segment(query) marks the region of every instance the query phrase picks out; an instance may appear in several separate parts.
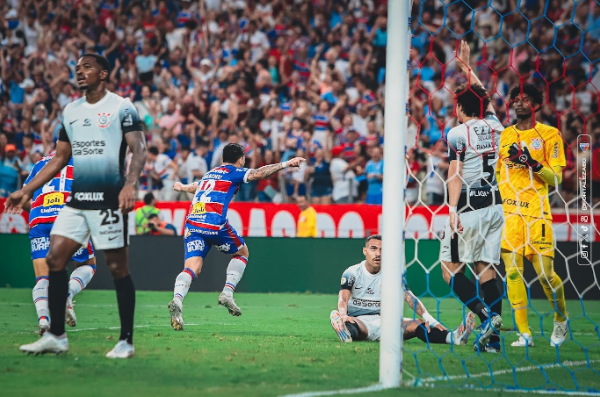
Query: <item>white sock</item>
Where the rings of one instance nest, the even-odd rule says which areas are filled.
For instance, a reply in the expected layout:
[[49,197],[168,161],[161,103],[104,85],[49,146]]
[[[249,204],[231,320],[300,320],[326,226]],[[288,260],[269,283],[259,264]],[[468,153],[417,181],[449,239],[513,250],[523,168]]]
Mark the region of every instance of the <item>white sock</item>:
[[71,303],[74,296],[83,290],[88,284],[90,282],[96,271],[96,265],[84,265],[75,269],[71,274],[69,283],[69,287],[68,302]]
[[32,291],[32,296],[38,317],[38,321],[44,319],[48,321],[50,320],[49,316],[48,301],[48,287],[49,283],[48,276],[43,276],[36,279],[36,284]]
[[227,268],[226,283],[223,290],[223,293],[229,296],[232,296],[235,289],[242,277],[246,267],[248,259],[242,256],[237,255],[233,256]]
[[[453,336],[454,332],[448,332],[448,334],[446,336],[446,344],[451,344],[453,343],[453,339],[452,334]],[[454,335],[454,339],[456,340],[456,335]]]
[[184,299],[189,290],[192,282],[196,276],[194,272],[190,268],[186,268],[177,276],[174,291],[174,296],[173,300],[181,307]]

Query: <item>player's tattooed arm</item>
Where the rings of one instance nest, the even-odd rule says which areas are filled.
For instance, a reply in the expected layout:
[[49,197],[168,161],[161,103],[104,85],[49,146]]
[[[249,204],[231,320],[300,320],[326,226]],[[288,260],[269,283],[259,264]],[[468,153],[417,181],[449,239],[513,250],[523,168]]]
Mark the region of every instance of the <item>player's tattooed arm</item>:
[[266,165],[257,169],[250,170],[247,179],[249,181],[253,181],[258,180],[265,179],[271,176],[277,172],[285,168],[292,167],[300,167],[300,164],[306,160],[301,157],[297,157],[292,159],[285,162],[281,163]]
[[424,306],[421,302],[410,290],[406,290],[404,294],[404,299],[407,304],[421,317],[423,317],[427,312],[426,308]]

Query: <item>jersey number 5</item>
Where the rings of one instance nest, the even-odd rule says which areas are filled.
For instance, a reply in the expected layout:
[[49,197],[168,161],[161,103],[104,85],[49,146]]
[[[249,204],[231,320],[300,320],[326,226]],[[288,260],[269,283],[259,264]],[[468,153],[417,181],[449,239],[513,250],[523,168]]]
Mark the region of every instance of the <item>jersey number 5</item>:
[[483,173],[484,175],[480,182],[481,187],[493,185],[495,180],[495,167],[489,163],[497,158],[497,154],[494,152],[488,152],[482,156],[482,161]]
[[215,180],[211,179],[206,179],[208,180],[202,180],[200,184],[200,191],[202,191],[203,192],[201,196],[199,201],[205,203],[209,203],[211,202],[211,198],[209,197],[210,193],[214,190],[216,184]]

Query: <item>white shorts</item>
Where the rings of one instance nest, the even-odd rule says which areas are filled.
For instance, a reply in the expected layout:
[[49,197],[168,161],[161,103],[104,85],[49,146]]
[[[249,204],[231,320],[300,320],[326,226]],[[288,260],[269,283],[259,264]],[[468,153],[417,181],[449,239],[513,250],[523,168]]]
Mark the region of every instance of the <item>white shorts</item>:
[[83,245],[91,238],[95,249],[100,250],[118,249],[128,245],[129,241],[127,226],[127,214],[123,215],[120,210],[107,209],[103,210],[81,210],[65,206],[60,210],[50,234],[62,236],[75,241]]
[[500,263],[500,258],[503,224],[504,226],[504,216],[502,205],[498,204],[493,206],[459,214],[459,218],[464,230],[461,234],[456,233],[453,240],[449,219],[445,222],[444,235],[441,246],[440,260],[451,263],[471,263],[480,261],[488,263],[496,264]]
[[[369,341],[379,341],[380,337],[381,319],[381,315],[364,315],[355,317],[364,324],[367,329],[368,333],[366,340]],[[414,321],[412,318],[403,318],[402,326],[404,327]]]

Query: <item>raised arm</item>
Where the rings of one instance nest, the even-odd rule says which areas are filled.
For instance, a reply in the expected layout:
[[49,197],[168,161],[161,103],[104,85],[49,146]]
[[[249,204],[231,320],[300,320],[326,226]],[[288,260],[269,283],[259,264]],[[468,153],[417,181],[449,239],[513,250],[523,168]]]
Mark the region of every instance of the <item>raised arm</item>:
[[301,157],[297,157],[292,159],[285,162],[281,163],[266,165],[257,169],[251,170],[247,178],[248,181],[253,181],[258,180],[265,179],[271,176],[284,168],[293,167],[297,168],[301,166],[299,165],[306,160]]
[[190,184],[183,184],[180,182],[175,182],[173,188],[175,191],[179,192],[184,191],[192,194],[196,192],[198,186],[198,182],[194,182]]
[[[476,84],[481,86],[485,88],[485,86],[477,76],[474,72],[470,65],[470,48],[466,41],[462,40],[460,44],[460,55],[457,54],[458,59],[458,65],[465,74],[467,75],[470,85]],[[495,115],[495,110],[490,100],[490,103],[486,110],[487,113],[491,113]]]

